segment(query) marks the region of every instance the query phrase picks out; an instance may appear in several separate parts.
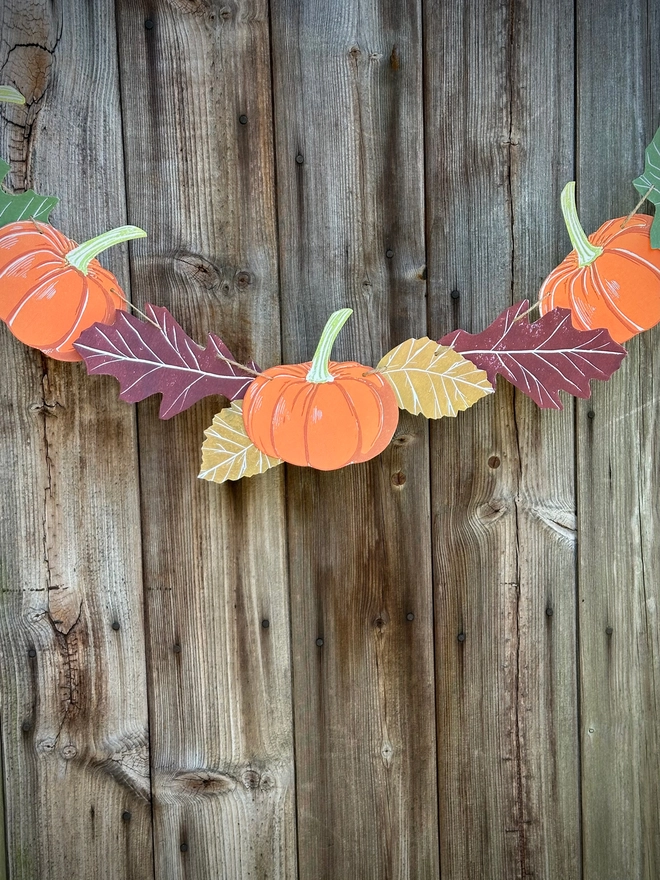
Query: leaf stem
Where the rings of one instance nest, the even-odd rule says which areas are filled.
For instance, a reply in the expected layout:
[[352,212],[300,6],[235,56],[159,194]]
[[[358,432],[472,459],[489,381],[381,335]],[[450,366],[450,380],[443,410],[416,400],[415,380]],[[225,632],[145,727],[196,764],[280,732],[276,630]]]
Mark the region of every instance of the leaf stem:
[[540,305],[541,300],[546,297],[543,297],[538,300],[529,308],[526,311],[519,315],[514,319],[514,323],[519,321],[526,317],[536,310]]
[[112,292],[120,298],[131,309],[137,314],[157,329],[163,331],[159,324],[143,312],[125,297],[122,292],[116,289],[112,289]]
[[590,242],[581,225],[578,217],[575,196],[575,181],[570,181],[564,188],[561,194],[561,209],[572,245],[578,256],[578,263],[580,267],[585,267],[594,262],[596,258],[602,254],[603,249]]
[[642,196],[636,205],[630,213],[625,219],[621,225],[623,229],[637,212],[643,203],[655,188],[652,184],[647,191]]
[[345,308],[334,312],[329,318],[322,333],[309,370],[306,377],[307,381],[313,383],[323,383],[335,381],[328,368],[332,348],[337,337],[344,324],[352,314],[352,309]]
[[67,262],[87,276],[89,263],[100,253],[110,247],[129,240],[146,237],[147,233],[138,227],[129,225],[116,228],[93,238],[75,248],[66,255]]
[[[126,305],[146,321],[162,333],[163,329],[160,325],[128,300],[120,291],[116,289],[112,291],[127,304]],[[219,352],[216,352],[216,357],[248,374],[258,377],[264,375],[223,355]],[[270,377],[265,377],[269,379]]]
[[[226,357],[219,352],[215,353],[218,358],[235,367],[239,368],[241,371],[257,377],[263,376],[263,374],[256,371],[246,366]],[[267,376],[263,377],[269,380],[271,377]]]

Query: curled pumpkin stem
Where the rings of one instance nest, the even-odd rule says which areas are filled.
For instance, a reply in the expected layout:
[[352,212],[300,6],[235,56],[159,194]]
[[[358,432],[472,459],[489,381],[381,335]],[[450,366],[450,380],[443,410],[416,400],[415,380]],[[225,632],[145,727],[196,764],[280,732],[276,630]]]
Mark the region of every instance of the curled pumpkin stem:
[[26,99],[17,89],[12,86],[6,85],[0,85],[0,101],[10,103],[22,105],[26,104]]
[[323,383],[335,381],[328,368],[333,345],[340,331],[352,313],[352,309],[345,308],[332,313],[327,322],[322,333],[309,370],[306,377],[306,382],[317,383]]
[[575,181],[570,181],[564,188],[561,194],[561,209],[572,245],[578,256],[578,263],[580,267],[588,266],[599,256],[603,253],[603,248],[592,244],[585,233],[578,216],[575,197]]
[[146,237],[147,233],[138,227],[129,225],[113,229],[91,239],[75,248],[66,255],[67,262],[87,276],[89,264],[100,253],[110,247],[129,240]]

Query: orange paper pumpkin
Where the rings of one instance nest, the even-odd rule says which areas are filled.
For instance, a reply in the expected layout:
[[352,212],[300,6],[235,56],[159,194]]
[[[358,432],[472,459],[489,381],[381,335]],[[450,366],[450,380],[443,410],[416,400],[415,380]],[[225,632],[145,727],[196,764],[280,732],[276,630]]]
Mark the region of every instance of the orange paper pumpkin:
[[111,323],[117,309],[126,308],[123,294],[114,275],[100,265],[94,256],[116,243],[147,235],[135,226],[121,227],[103,234],[79,246],[50,225],[31,220],[12,223],[0,228],[0,316],[19,340],[58,360],[77,361],[82,359],[72,346],[81,332],[96,322]]
[[248,387],[243,404],[243,416],[247,434],[257,448],[267,455],[299,466],[311,466],[320,470],[331,470],[367,460],[381,453],[393,436],[398,420],[398,405],[393,389],[382,375],[363,365],[353,362],[329,362],[330,351],[340,329],[352,313],[349,308],[333,313],[326,325],[313,360],[308,363],[273,367],[260,374]]
[[641,331],[651,328],[660,321],[660,250],[651,249],[650,228],[653,218],[646,215],[634,215],[629,219],[619,218],[608,221],[587,238],[578,220],[575,202],[575,183],[571,182],[565,187],[561,197],[562,210],[574,249],[566,258],[544,281],[539,294],[541,315],[558,306],[571,309],[573,326],[581,330],[606,328],[615,341],[622,343]]

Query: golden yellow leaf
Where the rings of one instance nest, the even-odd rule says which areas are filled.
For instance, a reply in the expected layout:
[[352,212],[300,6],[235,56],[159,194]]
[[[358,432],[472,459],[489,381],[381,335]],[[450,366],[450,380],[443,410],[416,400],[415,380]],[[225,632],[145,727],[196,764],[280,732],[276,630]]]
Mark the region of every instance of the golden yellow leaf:
[[484,396],[494,391],[485,371],[478,369],[474,364],[452,349],[441,345],[427,337],[417,339],[412,338],[394,348],[383,357],[376,368],[390,381],[396,395],[399,407],[415,414],[422,414],[429,418],[439,418],[445,416],[456,416],[458,412],[467,409]]
[[206,439],[202,447],[202,463],[199,478],[220,483],[229,480],[235,480],[264,472],[270,468],[282,463],[280,459],[267,456],[254,445],[246,433],[242,412],[242,401],[233,401],[230,407],[224,409],[214,416],[213,423],[205,432]]

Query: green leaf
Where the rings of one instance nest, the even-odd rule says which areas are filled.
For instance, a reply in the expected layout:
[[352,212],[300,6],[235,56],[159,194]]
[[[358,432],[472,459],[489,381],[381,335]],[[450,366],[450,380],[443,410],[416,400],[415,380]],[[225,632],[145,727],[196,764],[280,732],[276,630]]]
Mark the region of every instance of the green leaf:
[[[660,203],[660,128],[658,128],[651,142],[645,150],[645,168],[643,174],[633,181],[633,185],[641,196],[646,197],[657,208]],[[656,249],[660,248],[660,216],[657,210],[651,227],[650,239],[651,247]]]
[[[59,198],[38,195],[34,190],[29,190],[23,193],[12,194],[0,187],[0,227],[16,221],[34,219],[43,222],[49,222],[49,214],[58,203]],[[4,180],[10,168],[9,164],[0,159],[0,183]]]

